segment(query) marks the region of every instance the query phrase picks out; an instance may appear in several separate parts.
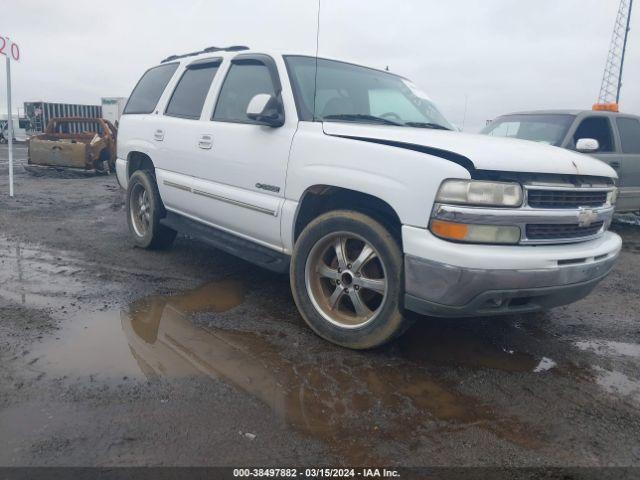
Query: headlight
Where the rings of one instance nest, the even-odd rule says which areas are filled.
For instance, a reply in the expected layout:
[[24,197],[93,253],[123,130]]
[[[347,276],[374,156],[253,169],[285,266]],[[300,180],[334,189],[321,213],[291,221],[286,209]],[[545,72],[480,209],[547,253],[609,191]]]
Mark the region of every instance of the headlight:
[[607,196],[607,202],[608,204],[613,206],[616,204],[618,196],[618,192],[619,192],[618,188],[614,188],[614,190],[608,193]]
[[467,180],[445,180],[441,185],[435,202],[442,203],[459,204],[485,206],[510,207],[518,207],[522,204],[523,198],[522,187],[517,183],[495,182]]
[[431,231],[437,236],[444,239],[470,243],[501,244],[517,244],[520,240],[520,228],[516,226],[501,226],[481,225],[467,224],[438,220],[431,220]]

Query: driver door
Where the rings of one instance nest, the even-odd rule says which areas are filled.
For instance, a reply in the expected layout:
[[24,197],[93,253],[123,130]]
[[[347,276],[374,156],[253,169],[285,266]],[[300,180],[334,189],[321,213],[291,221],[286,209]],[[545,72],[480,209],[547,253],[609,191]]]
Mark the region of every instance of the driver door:
[[200,146],[195,177],[192,184],[196,214],[206,222],[273,248],[281,249],[282,243],[280,233],[280,210],[284,200],[286,170],[290,147],[297,127],[297,118],[291,114],[292,108],[284,99],[285,121],[283,126],[275,128],[258,124],[247,116],[247,107],[254,96],[266,93],[282,100],[282,90],[278,68],[273,58],[260,54],[240,54],[234,58],[228,68],[214,106],[210,122],[202,130],[208,141]]

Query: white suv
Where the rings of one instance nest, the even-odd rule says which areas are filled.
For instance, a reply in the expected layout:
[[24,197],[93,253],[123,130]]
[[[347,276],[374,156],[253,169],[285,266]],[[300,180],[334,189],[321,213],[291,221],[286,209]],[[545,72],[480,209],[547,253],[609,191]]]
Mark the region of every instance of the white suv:
[[278,272],[289,272],[294,299],[307,324],[323,338],[350,348],[370,348],[388,341],[407,329],[406,310],[434,316],[453,317],[529,312],[569,303],[585,296],[611,269],[622,245],[619,236],[608,231],[616,198],[616,173],[603,162],[569,151],[524,141],[458,133],[425,94],[407,79],[384,71],[333,60],[232,47],[170,57],[143,75],[130,97],[120,123],[117,166],[118,181],[127,191],[127,216],[135,244],[144,248],[169,247],[178,231],[186,232],[228,252]]

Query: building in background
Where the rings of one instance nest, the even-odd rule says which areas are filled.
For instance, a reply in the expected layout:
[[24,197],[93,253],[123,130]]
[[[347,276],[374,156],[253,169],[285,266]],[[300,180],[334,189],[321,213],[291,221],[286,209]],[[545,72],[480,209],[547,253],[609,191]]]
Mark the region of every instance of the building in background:
[[[37,101],[35,102],[24,102],[24,116],[29,120],[32,131],[28,133],[40,133],[44,131],[49,120],[53,118],[81,117],[90,118],[102,118],[102,107],[99,105],[92,105],[70,104]],[[69,132],[73,134],[79,132]]]
[[[12,114],[13,124],[13,136],[15,141],[26,141],[27,137],[27,133],[30,129],[30,123],[28,119],[23,117],[18,114]],[[8,142],[8,115],[6,114],[0,114],[0,144]]]
[[117,127],[121,115],[128,99],[125,97],[102,97],[102,118],[109,121]]

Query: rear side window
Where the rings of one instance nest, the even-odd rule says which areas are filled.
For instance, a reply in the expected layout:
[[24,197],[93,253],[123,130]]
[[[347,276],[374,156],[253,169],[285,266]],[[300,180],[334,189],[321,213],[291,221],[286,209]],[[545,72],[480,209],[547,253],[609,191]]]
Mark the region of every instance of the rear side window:
[[267,94],[275,96],[275,88],[269,70],[265,65],[258,63],[237,63],[232,64],[222,87],[214,114],[213,120],[230,122],[253,123],[246,115],[246,110],[251,99],[257,94]]
[[622,152],[626,154],[640,154],[640,120],[631,118],[619,117],[617,120],[617,124],[621,139],[622,148]]
[[214,77],[220,64],[219,60],[213,62],[211,61],[201,62],[191,65],[186,69],[174,91],[165,113],[168,115],[173,116],[191,119],[199,119],[201,114],[205,99],[207,95]]
[[178,67],[178,63],[173,63],[159,66],[148,70],[142,77],[134,89],[130,97],[123,113],[126,114],[137,114],[152,113],[169,81]]
[[605,117],[590,117],[583,120],[580,124],[574,135],[574,146],[579,139],[586,138],[596,139],[599,143],[600,147],[597,152],[602,153],[613,152],[613,136],[610,121]]

